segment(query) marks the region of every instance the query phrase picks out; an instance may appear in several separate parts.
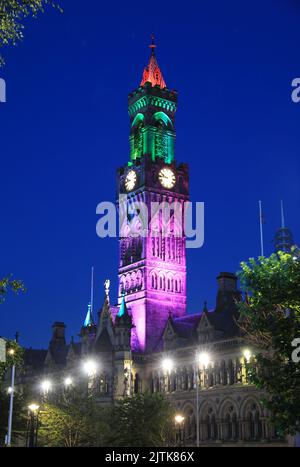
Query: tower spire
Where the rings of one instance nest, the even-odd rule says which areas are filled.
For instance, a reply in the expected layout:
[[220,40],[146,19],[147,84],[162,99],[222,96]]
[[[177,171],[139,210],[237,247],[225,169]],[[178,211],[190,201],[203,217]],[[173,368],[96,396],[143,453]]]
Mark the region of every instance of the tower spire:
[[281,228],[284,229],[285,227],[285,222],[284,213],[283,202],[281,199]]
[[292,248],[294,245],[294,241],[292,233],[290,229],[286,227],[284,213],[283,201],[281,199],[281,226],[277,231],[275,235],[275,250],[276,252],[281,251],[288,253],[290,253]]
[[162,89],[166,88],[166,84],[163,77],[162,73],[158,65],[155,54],[155,49],[156,47],[154,35],[153,33],[151,36],[151,43],[149,46],[151,50],[151,53],[148,65],[145,67],[140,85],[143,86],[148,82],[150,82],[152,86],[158,86]]

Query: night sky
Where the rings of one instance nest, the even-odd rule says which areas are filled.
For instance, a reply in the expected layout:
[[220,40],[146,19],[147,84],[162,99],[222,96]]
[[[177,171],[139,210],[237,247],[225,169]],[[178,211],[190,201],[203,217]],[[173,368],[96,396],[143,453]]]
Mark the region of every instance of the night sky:
[[127,112],[127,94],[139,85],[143,69],[148,60],[150,36],[153,31],[156,36],[158,61],[168,87],[178,89],[176,160],[190,163],[191,200],[205,202],[205,246],[199,250],[188,250],[188,312],[201,311],[205,299],[210,309],[215,305],[216,277],[220,271],[238,271],[240,261],[260,253],[258,199],[262,199],[265,216],[265,247],[267,255],[272,252],[274,234],[280,223],[280,199],[284,199],[286,222],[300,243],[300,157],[299,125],[300,105],[291,101],[291,81],[300,75],[300,6],[298,1],[219,1],[110,2],[72,0],[63,2],[64,14],[50,9],[37,20],[27,21],[24,41],[16,47],[3,49],[7,65],[0,73],[7,83],[7,103],[0,105],[0,188],[1,210],[0,240],[1,244],[0,277],[11,273],[23,280],[27,288],[27,294],[16,296],[9,294],[1,309],[0,335],[12,337],[17,329],[20,333],[20,342],[26,346],[46,347],[50,338],[50,327],[54,320],[66,321],[68,337],[77,335],[84,319],[90,294],[90,267],[95,266],[95,307],[100,308],[104,297],[103,281],[111,278],[111,302],[115,304],[117,288],[118,239],[99,239],[96,235],[96,205],[102,201],[115,201],[115,170],[129,158],[129,120]]

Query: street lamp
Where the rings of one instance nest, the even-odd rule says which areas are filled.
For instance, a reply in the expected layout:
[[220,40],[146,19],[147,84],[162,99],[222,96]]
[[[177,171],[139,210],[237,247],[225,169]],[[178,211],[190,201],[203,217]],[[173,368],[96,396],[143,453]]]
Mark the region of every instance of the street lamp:
[[42,391],[45,393],[43,394],[47,394],[50,390],[52,386],[52,384],[50,380],[44,380],[45,381],[42,381],[41,385]]
[[94,376],[96,373],[97,369],[97,365],[95,361],[93,360],[88,360],[84,362],[83,367],[84,372],[90,377]]
[[245,358],[247,363],[249,363],[251,359],[252,355],[250,350],[249,349],[245,349],[243,352],[243,354]]
[[[177,440],[179,440],[179,445],[180,447],[183,443],[183,425],[185,418],[185,417],[180,414],[176,414],[174,418],[175,422],[176,434],[176,446],[177,444]],[[178,433],[177,430],[177,426],[178,428]],[[177,436],[178,435],[180,436]]]
[[29,414],[28,422],[26,446],[29,447],[36,447],[37,445],[38,423],[38,417],[39,405],[33,403],[28,406]]
[[165,358],[162,362],[162,367],[165,372],[170,373],[172,370],[174,366],[174,364],[173,360],[169,358]]
[[210,361],[210,358],[208,354],[206,353],[202,353],[198,355],[198,360],[201,365],[203,365],[204,368],[207,368]]
[[167,391],[169,391],[170,381],[170,375],[174,366],[174,364],[173,360],[169,358],[165,358],[162,362],[162,364],[161,365],[164,371],[166,380]]
[[196,437],[197,447],[201,446],[200,445],[200,436],[199,417],[199,365],[203,366],[204,370],[207,368],[210,361],[210,357],[208,353],[203,352],[201,353],[196,355]]
[[72,378],[68,377],[66,377],[64,381],[64,385],[67,387],[71,386],[73,383],[73,382]]

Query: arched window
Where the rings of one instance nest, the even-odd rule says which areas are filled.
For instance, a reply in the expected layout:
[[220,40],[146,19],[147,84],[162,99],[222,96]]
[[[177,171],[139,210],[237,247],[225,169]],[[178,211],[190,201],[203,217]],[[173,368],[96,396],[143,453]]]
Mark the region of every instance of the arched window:
[[250,402],[252,403],[248,403],[246,410],[246,437],[250,440],[260,440],[262,437],[262,423],[258,406],[255,402]]
[[239,437],[239,429],[236,411],[235,411],[234,407],[230,405],[225,412],[224,423],[224,429],[223,434],[224,440],[237,440]]

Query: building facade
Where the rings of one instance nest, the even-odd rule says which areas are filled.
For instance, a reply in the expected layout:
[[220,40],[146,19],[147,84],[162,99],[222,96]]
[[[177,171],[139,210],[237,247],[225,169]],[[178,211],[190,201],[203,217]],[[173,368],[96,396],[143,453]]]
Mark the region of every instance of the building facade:
[[[76,378],[79,366],[88,359],[95,361],[98,369],[88,375],[88,388],[95,393],[100,403],[109,404],[118,399],[144,391],[161,392],[171,399],[179,413],[184,416],[183,428],[186,445],[256,444],[260,445],[278,442],[273,428],[268,421],[268,415],[259,402],[263,395],[248,382],[246,363],[256,353],[245,340],[238,325],[237,301],[242,300],[235,274],[222,272],[217,276],[216,307],[209,311],[204,303],[202,313],[186,314],[186,241],[184,227],[184,207],[189,198],[189,176],[187,164],[177,162],[175,158],[175,113],[177,109],[177,92],[167,87],[156,59],[154,42],[152,43],[149,62],[144,71],[140,86],[129,95],[128,106],[130,121],[130,158],[117,172],[117,203],[119,211],[124,213],[120,227],[119,250],[118,298],[116,306],[110,303],[109,280],[105,282],[103,306],[95,320],[90,305],[80,333],[80,342],[65,343],[65,323],[54,322],[51,341],[47,350],[26,349],[26,370],[23,379],[37,382],[46,377],[57,382],[62,381],[66,376]],[[152,216],[144,218],[141,212],[145,206]],[[168,216],[164,216],[162,205],[167,208]]]

